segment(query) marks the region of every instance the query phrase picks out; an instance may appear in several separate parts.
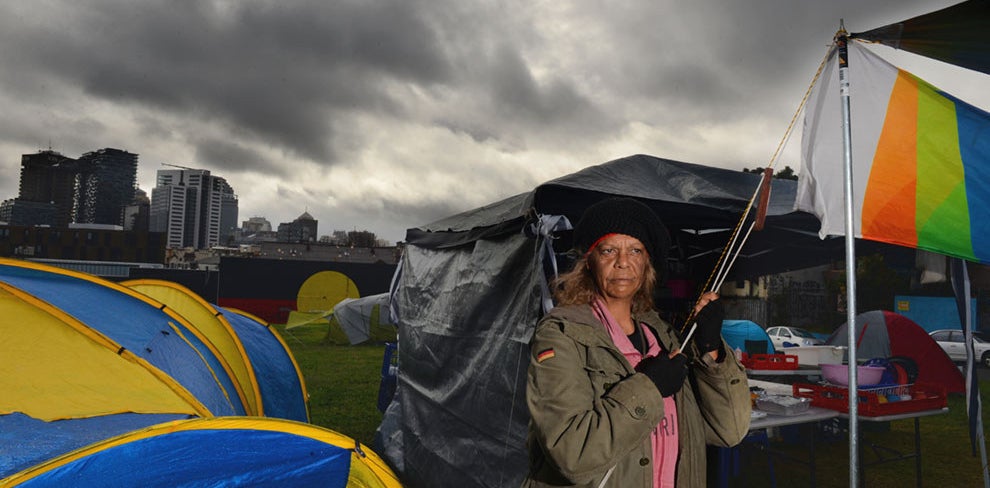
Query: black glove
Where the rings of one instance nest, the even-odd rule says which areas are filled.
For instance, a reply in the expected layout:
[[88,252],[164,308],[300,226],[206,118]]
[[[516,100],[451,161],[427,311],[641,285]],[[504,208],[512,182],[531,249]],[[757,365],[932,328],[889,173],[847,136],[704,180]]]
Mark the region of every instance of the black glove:
[[694,320],[698,325],[695,335],[695,339],[698,349],[701,353],[705,353],[719,349],[721,345],[721,332],[722,324],[725,314],[724,307],[721,300],[713,300],[698,312]]
[[642,359],[635,369],[648,376],[653,382],[663,397],[667,397],[672,395],[681,389],[688,371],[687,364],[688,358],[683,354],[678,354],[669,359],[664,351],[659,356],[653,357],[649,357]]

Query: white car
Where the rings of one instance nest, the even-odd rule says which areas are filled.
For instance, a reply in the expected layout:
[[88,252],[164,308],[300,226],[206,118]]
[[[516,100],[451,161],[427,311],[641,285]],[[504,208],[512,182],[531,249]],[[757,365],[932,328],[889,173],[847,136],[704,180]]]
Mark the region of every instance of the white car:
[[792,346],[804,346],[823,345],[824,342],[805,329],[796,327],[783,326],[769,327],[766,331],[771,341],[778,350],[784,348],[786,343]]
[[[944,329],[932,331],[929,334],[954,362],[965,362],[967,355],[965,345],[965,338],[964,331],[957,329]],[[990,367],[990,343],[974,335],[973,342],[975,358],[986,367]]]

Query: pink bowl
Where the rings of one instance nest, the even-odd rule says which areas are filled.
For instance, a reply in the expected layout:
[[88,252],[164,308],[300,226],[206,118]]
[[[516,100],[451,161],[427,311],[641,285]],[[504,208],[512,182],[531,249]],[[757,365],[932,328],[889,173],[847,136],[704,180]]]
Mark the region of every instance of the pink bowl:
[[[842,364],[820,364],[823,376],[830,383],[844,386],[848,385],[848,365]],[[886,368],[874,366],[857,366],[857,380],[858,386],[871,386],[880,383],[883,374]]]

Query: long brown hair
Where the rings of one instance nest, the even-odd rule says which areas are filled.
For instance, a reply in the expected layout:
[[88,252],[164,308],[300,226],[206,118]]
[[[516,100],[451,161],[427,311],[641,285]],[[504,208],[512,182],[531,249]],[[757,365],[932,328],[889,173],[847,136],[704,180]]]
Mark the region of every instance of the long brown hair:
[[[558,305],[591,304],[596,296],[601,294],[590,266],[590,257],[586,254],[582,254],[575,262],[571,270],[558,276],[551,284],[551,289],[555,300]],[[656,285],[657,275],[651,261],[647,259],[643,283],[633,298],[632,307],[632,313],[641,313],[654,309],[653,292]]]

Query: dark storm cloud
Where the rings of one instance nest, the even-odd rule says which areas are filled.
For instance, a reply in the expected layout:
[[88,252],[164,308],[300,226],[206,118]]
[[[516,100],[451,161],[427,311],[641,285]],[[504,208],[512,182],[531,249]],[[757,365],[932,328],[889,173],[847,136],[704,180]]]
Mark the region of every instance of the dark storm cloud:
[[527,134],[538,134],[546,142],[612,131],[621,124],[607,112],[597,106],[564,74],[550,74],[539,80],[521,55],[519,48],[501,39],[498,45],[487,52],[479,52],[473,59],[480,60],[475,67],[462,70],[473,78],[460,84],[460,88],[471,94],[459,111],[444,113],[443,117],[432,120],[434,124],[446,127],[455,132],[469,134],[476,142],[491,143],[507,151],[517,150],[524,145]]
[[291,168],[273,165],[261,155],[249,148],[244,147],[236,142],[228,140],[221,140],[214,138],[204,138],[194,142],[196,150],[194,159],[198,167],[207,168],[219,175],[229,174],[242,171],[267,173],[286,178],[292,174]]
[[569,121],[576,126],[585,124],[602,115],[567,80],[554,76],[542,85],[534,78],[528,66],[514,47],[503,45],[498,49],[491,67],[490,80],[490,87],[493,103],[498,113],[512,120],[523,121],[536,125]]
[[931,1],[911,0],[896,2],[810,2],[770,0],[755,0],[729,5],[722,1],[700,0],[691,2],[653,2],[609,9],[606,13],[612,26],[613,45],[624,50],[610,62],[613,69],[605,73],[608,86],[632,100],[639,99],[672,109],[666,114],[682,123],[717,120],[725,121],[795,109],[843,18],[850,29],[863,29],[904,19],[904,11],[921,13],[932,9]]
[[374,211],[377,220],[403,229],[479,206],[581,167],[640,152],[704,164],[763,163],[787,125],[842,18],[850,30],[870,28],[943,7],[953,0],[836,0],[822,3],[787,0],[723,0],[602,2],[598,0],[558,2],[430,0],[37,0],[0,3],[0,147],[8,152],[2,198],[16,193],[16,183],[8,179],[21,154],[46,147],[49,139],[70,157],[108,145],[139,153],[145,186],[161,161],[210,169],[233,183],[246,213],[292,211],[271,220],[289,221],[308,207],[316,217],[355,216]]
[[[449,69],[446,60],[437,55],[436,37],[415,9],[415,2],[317,2],[229,3],[225,9],[208,2],[92,2],[64,4],[51,26],[47,20],[12,30],[2,37],[5,43],[16,43],[34,55],[17,57],[20,70],[82,87],[87,93],[116,102],[135,102],[181,115],[201,118],[247,131],[255,137],[307,158],[323,161],[334,160],[332,120],[339,110],[395,111],[398,104],[381,85],[387,81],[430,84],[441,81]],[[24,82],[20,89],[30,91],[32,84]]]
[[334,123],[357,113],[372,113],[399,118],[413,118],[407,103],[389,87],[406,85],[424,88],[441,102],[452,87],[471,95],[473,110],[443,119],[452,130],[470,133],[481,139],[513,138],[538,126],[561,137],[615,125],[566,78],[556,74],[537,80],[513,43],[522,41],[510,31],[524,26],[509,26],[481,8],[430,1],[276,2],[106,1],[68,2],[48,11],[23,7],[16,14],[23,22],[5,29],[0,38],[7,46],[3,55],[21,76],[9,75],[7,81],[18,80],[17,89],[28,96],[39,87],[38,80],[78,87],[88,94],[117,103],[135,103],[176,116],[207,122],[242,137],[278,147],[293,156],[332,165],[339,157]]

